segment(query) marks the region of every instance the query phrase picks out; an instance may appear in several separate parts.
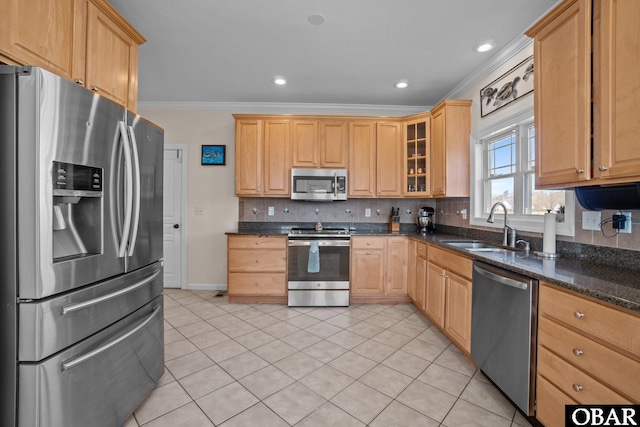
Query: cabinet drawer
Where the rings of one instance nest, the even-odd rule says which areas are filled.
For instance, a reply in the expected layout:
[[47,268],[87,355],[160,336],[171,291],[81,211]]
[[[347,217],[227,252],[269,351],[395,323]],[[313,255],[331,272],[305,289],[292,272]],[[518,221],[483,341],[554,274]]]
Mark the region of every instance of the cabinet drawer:
[[542,316],[539,321],[538,343],[585,371],[610,387],[626,395],[636,401],[640,401],[640,389],[637,384],[637,374],[640,370],[640,363],[564,327]]
[[423,243],[417,243],[417,256],[418,256],[424,259],[427,259],[427,244]]
[[228,252],[228,270],[231,272],[286,272],[286,252],[279,250],[253,250],[231,249]]
[[282,296],[286,295],[286,275],[282,273],[229,273],[228,284],[228,290],[230,295],[263,295]]
[[456,273],[462,276],[470,279],[472,276],[473,261],[471,259],[446,251],[434,246],[429,247],[428,257],[429,261]]
[[228,249],[254,249],[258,248],[265,249],[285,249],[287,246],[287,238],[283,236],[262,236],[253,235],[249,236],[228,236]]
[[354,249],[384,249],[385,237],[353,237],[351,240],[351,247]]
[[538,374],[543,376],[550,381],[565,394],[580,404],[625,404],[632,403],[627,400],[612,390],[602,384],[571,364],[560,358],[543,347],[539,347],[538,356]]
[[571,404],[573,405],[578,403],[572,400],[544,378],[538,374],[537,378],[536,401],[536,418],[543,423],[545,427],[564,427],[565,423],[565,405]]
[[640,356],[640,317],[635,316],[572,294],[554,289],[547,285],[540,285],[540,302],[541,314],[547,316],[555,318],[576,328],[639,356]]

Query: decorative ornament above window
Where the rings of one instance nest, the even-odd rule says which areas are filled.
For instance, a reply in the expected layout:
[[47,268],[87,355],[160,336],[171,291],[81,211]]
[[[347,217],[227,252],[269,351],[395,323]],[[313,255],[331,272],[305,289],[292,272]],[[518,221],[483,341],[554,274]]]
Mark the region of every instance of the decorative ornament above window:
[[481,118],[524,96],[534,90],[534,83],[533,74],[534,70],[533,61],[533,56],[531,56],[491,83],[480,90]]

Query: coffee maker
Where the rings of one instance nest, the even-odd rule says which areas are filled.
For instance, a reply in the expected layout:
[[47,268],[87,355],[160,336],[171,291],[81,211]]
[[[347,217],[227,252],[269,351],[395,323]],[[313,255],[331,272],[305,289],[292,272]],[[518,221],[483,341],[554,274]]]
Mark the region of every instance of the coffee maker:
[[433,219],[435,212],[434,208],[428,207],[422,207],[417,214],[417,231],[423,234],[432,233],[436,232],[436,226]]

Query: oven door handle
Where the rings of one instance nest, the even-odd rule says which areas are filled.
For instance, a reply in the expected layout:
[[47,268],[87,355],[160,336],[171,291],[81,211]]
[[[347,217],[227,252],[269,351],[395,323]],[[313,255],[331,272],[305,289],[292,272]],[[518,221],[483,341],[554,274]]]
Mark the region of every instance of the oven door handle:
[[[312,242],[318,242],[318,246],[331,247],[350,247],[350,240],[315,240]],[[306,240],[289,240],[288,245],[290,247],[302,247],[311,245],[312,241]]]

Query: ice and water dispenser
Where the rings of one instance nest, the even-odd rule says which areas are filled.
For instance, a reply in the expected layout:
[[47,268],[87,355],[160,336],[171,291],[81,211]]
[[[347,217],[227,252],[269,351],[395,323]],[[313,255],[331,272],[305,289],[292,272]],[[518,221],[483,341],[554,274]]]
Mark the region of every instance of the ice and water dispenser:
[[103,170],[99,168],[55,161],[52,168],[53,196],[53,253],[54,261],[63,261],[74,258],[102,253],[103,189]]

